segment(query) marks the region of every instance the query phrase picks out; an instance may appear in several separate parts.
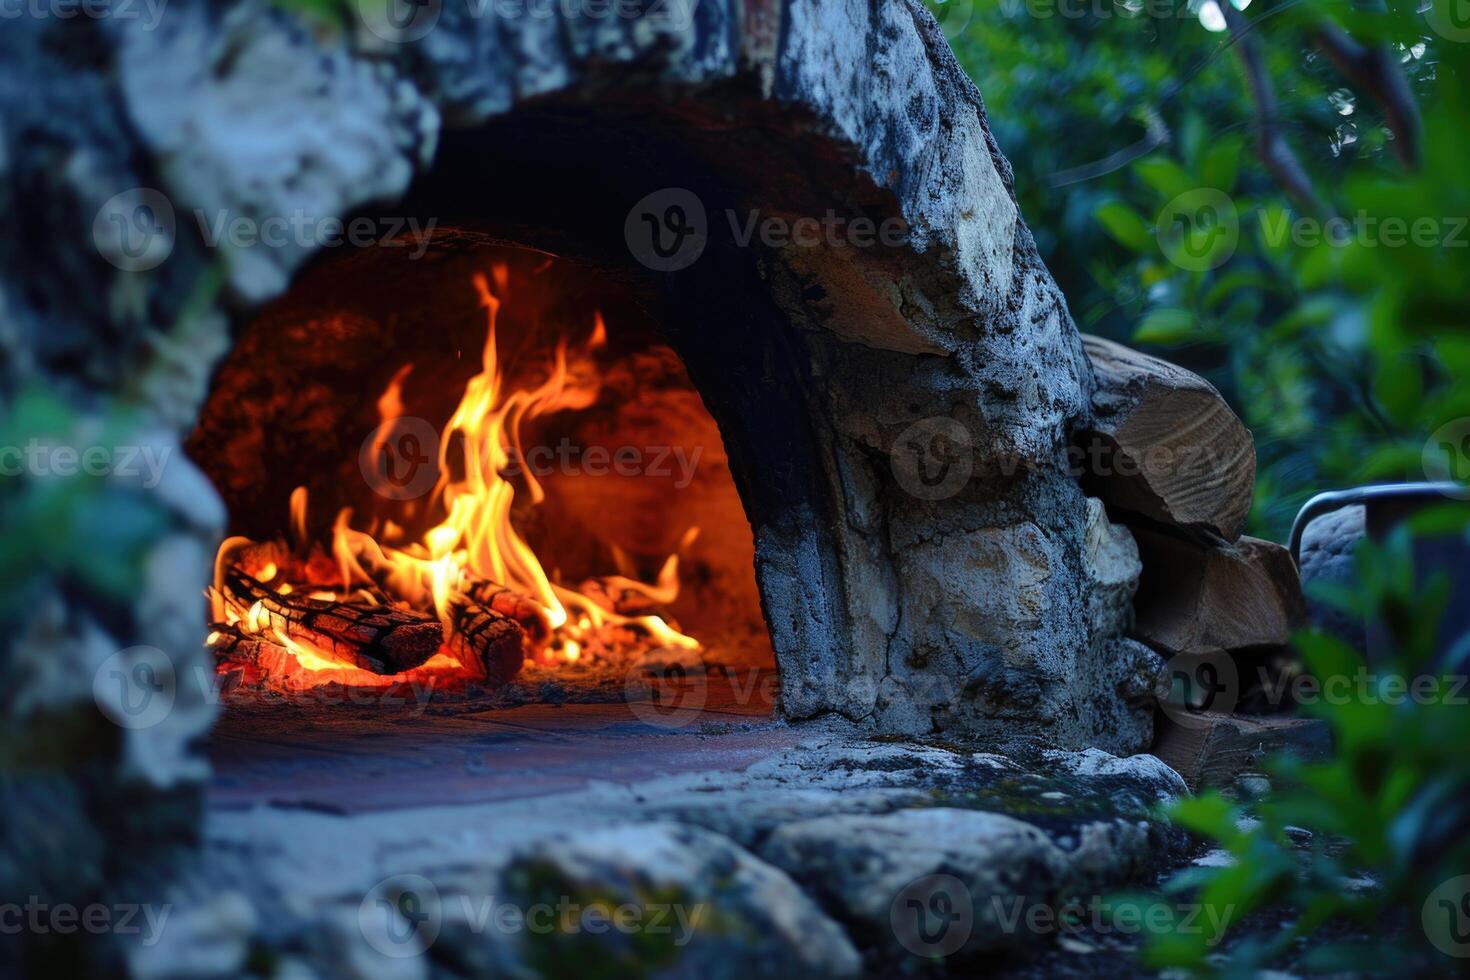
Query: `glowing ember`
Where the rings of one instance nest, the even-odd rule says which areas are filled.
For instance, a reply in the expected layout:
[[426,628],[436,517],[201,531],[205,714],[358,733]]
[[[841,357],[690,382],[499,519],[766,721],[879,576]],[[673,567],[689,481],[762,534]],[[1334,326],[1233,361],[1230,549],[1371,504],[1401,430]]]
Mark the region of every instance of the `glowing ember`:
[[[600,378],[592,353],[606,344],[606,326],[598,315],[588,340],[574,351],[559,342],[544,381],[533,387],[507,390],[496,347],[496,317],[507,288],[506,268],[498,265],[473,280],[488,321],[481,371],[470,380],[439,441],[439,480],[429,497],[430,512],[440,521],[413,541],[392,521],[369,521],[369,530],[358,529],[350,508],[337,514],[328,553],[307,540],[307,492],[302,486],[290,495],[289,514],[293,543],[259,544],[238,536],[224,541],[217,556],[211,600],[214,620],[207,643],[218,654],[221,672],[243,669],[251,681],[289,690],[330,683],[380,687],[429,676],[450,680],[503,680],[518,668],[521,654],[539,664],[585,663],[589,650],[624,647],[698,649],[700,644],[651,611],[672,603],[679,592],[678,555],[669,556],[652,585],[619,574],[591,580],[576,590],[553,580],[510,519],[517,488],[505,475],[513,471],[533,506],[546,500],[546,491],[522,463],[521,427],[539,416],[588,408],[599,398]],[[404,415],[403,384],[414,368],[407,364],[395,374],[376,404],[381,420],[388,424]],[[422,645],[431,634],[444,640],[433,654]],[[698,529],[688,530],[682,546],[690,545]],[[521,649],[512,658],[505,648],[518,642]]]

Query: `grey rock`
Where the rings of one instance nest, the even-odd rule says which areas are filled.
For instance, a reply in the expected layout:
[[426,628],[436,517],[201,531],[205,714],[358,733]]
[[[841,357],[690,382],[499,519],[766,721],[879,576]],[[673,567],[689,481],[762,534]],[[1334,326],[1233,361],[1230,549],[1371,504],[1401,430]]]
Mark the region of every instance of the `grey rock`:
[[1090,496],[1087,500],[1087,517],[1083,569],[1090,586],[1088,628],[1094,636],[1116,636],[1130,627],[1132,601],[1142,570],[1137,543],[1126,527],[1109,523],[1103,502]]
[[257,916],[251,904],[239,892],[223,891],[213,894],[183,895],[170,892],[166,917],[162,918],[156,935],[139,934],[138,941],[124,940],[130,975],[138,980],[201,980],[238,977],[243,973],[250,942],[257,926]]
[[1259,800],[1269,795],[1271,791],[1271,782],[1267,777],[1257,774],[1242,774],[1236,778],[1235,787],[1239,794],[1248,800]]
[[[576,967],[590,956],[605,957],[648,972],[735,978],[761,974],[780,976],[853,976],[859,971],[859,956],[843,932],[784,874],[719,835],[691,827],[669,824],[637,824],[599,829],[534,844],[509,862],[502,875],[506,899],[523,908],[569,900],[584,907],[599,903],[608,910],[629,903],[644,915],[649,927],[638,936],[614,930],[595,936],[574,928],[550,935],[517,934],[517,959],[546,974]],[[653,915],[668,923],[669,933],[654,931]]]
[[1304,528],[1299,557],[1300,576],[1306,597],[1308,617],[1313,625],[1333,633],[1359,650],[1366,650],[1366,625],[1361,615],[1354,615],[1313,597],[1312,585],[1350,585],[1356,578],[1354,558],[1358,544],[1366,535],[1366,508],[1362,505],[1351,505],[1314,519]]
[[765,858],[800,879],[861,936],[891,958],[900,959],[917,951],[904,943],[903,922],[908,898],[945,875],[958,880],[959,886],[951,886],[947,897],[959,917],[952,928],[969,934],[957,954],[964,956],[987,950],[1024,945],[1030,938],[1024,926],[1026,911],[1036,906],[1055,908],[1073,887],[1073,860],[1042,831],[1024,822],[998,814],[946,808],[904,810],[885,815],[852,815],[789,824],[778,829],[760,850]]
[[[986,753],[964,756],[940,751],[936,757],[914,756],[921,764],[909,783],[929,786],[928,802],[940,805],[881,813],[847,813],[787,822],[774,827],[761,846],[760,855],[791,873],[853,928],[853,934],[886,956],[904,958],[916,951],[903,929],[904,906],[945,875],[959,879],[964,889],[952,889],[946,900],[966,908],[966,940],[958,955],[1047,941],[1049,935],[1027,931],[1029,909],[1052,915],[1067,900],[1103,895],[1134,881],[1148,878],[1188,849],[1187,835],[1157,818],[1157,808],[1188,794],[1182,779],[1160,760],[1148,755],[1119,758],[1098,750],[1045,753],[1029,765]],[[850,775],[835,758],[830,764],[838,774]],[[859,761],[849,748],[848,766]]]
[[[406,188],[422,149],[434,145],[438,114],[410,87],[400,85],[342,47],[320,47],[305,28],[285,15],[270,15],[263,6],[246,3],[216,17],[200,7],[172,12],[152,31],[139,24],[123,31],[118,64],[122,93],[145,148],[158,161],[182,234],[197,234],[222,254],[232,287],[249,302],[259,303],[285,289],[290,273],[313,252],[330,242],[322,223],[342,219],[367,202],[399,196]],[[234,221],[248,221],[263,231],[258,241],[230,234]],[[291,221],[290,230],[273,239],[265,221]]]
[[1153,804],[1164,804],[1189,793],[1187,785],[1181,776],[1156,756],[1146,754],[1118,757],[1097,749],[1089,749],[1079,752],[1046,752],[1043,756],[1063,774],[1083,779],[1109,777],[1126,780],[1151,797]]

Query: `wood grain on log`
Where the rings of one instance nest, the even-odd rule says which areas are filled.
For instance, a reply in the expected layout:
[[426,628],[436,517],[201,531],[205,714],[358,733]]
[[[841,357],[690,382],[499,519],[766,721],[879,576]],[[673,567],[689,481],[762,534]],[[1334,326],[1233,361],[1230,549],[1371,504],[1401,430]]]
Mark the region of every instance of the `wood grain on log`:
[[1187,724],[1165,717],[1160,718],[1154,744],[1150,751],[1181,775],[1192,790],[1226,785],[1242,772],[1256,770],[1267,754],[1286,752],[1307,761],[1323,758],[1331,748],[1330,732],[1326,723],[1318,719],[1202,713],[1190,717]]
[[1089,451],[1084,461],[1089,489],[1111,506],[1184,528],[1204,530],[1230,541],[1238,538],[1250,509],[1255,475],[1255,456],[1252,436],[1213,386],[1192,372],[1101,338],[1083,335],[1084,346],[1093,366],[1097,386],[1093,398],[1096,434],[1103,442],[1103,454],[1096,460]]
[[525,632],[519,623],[511,617],[471,601],[462,600],[451,604],[451,648],[458,653],[472,657],[483,666],[486,678],[490,683],[503,684],[518,674],[524,661]]
[[444,641],[442,624],[434,618],[394,607],[363,605],[279,594],[235,567],[225,571],[224,587],[237,604],[250,609],[258,602],[271,627],[292,638],[328,651],[351,665],[379,674],[391,674],[417,667],[433,655]]
[[658,604],[644,592],[618,584],[617,577],[594,577],[583,580],[576,589],[606,611],[625,616],[640,616],[656,613]]
[[1287,550],[1276,544],[1247,536],[1232,544],[1207,545],[1160,529],[1132,527],[1144,570],[1134,600],[1136,620],[1132,635],[1165,655],[1200,654],[1286,646],[1292,632],[1306,624],[1306,611],[1297,570]]
[[270,679],[289,678],[297,670],[295,656],[285,647],[265,637],[245,632],[238,623],[234,624],[217,622],[209,624],[211,633],[207,645],[215,656],[226,691],[237,684],[253,687],[266,683]]
[[487,580],[476,580],[468,583],[464,589],[464,596],[470,602],[516,621],[534,644],[544,644],[550,637],[550,625],[540,606],[529,597]]

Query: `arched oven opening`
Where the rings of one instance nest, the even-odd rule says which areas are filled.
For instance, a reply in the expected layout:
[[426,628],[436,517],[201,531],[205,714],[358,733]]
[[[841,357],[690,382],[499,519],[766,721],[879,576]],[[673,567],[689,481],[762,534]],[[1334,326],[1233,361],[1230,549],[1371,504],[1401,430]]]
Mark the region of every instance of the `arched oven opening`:
[[[301,774],[293,746],[321,747],[325,730],[347,748],[383,742],[411,721],[440,734],[472,717],[490,732],[580,730],[636,734],[769,718],[775,693],[774,659],[755,580],[753,541],[719,430],[658,322],[656,305],[590,264],[509,243],[482,227],[439,223],[428,233],[324,257],[247,325],[220,371],[187,450],[221,492],[231,519],[209,592],[210,635],[224,708],[213,742],[224,797],[279,793],[283,771]],[[353,766],[324,763],[309,793],[321,803],[321,779],[360,782]]]

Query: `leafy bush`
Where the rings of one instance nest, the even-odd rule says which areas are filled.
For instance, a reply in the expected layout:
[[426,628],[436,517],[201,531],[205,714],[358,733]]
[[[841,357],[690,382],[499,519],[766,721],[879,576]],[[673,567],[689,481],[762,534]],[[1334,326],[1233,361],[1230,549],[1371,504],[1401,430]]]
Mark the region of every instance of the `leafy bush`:
[[[1014,164],[1020,204],[1081,328],[1160,353],[1209,377],[1254,431],[1259,460],[1251,533],[1281,540],[1301,502],[1318,491],[1379,480],[1470,476],[1470,186],[1470,48],[1443,0],[1422,12],[1416,3],[1239,0],[1233,12],[1206,0],[1190,9],[1160,0],[1007,0],[979,9],[960,32],[951,0],[946,25],[957,53],[983,93],[996,138]],[[1181,872],[1166,887],[1216,909],[1230,907],[1237,935],[1222,957],[1210,933],[1162,927],[1143,948],[1145,965],[1241,975],[1279,961],[1301,937],[1315,936],[1302,969],[1407,973],[1442,969],[1446,926],[1470,914],[1470,896],[1433,891],[1470,870],[1470,708],[1442,701],[1393,703],[1374,694],[1313,704],[1335,735],[1334,755],[1322,763],[1271,762],[1276,792],[1256,805],[1238,805],[1215,792],[1179,804],[1173,818],[1229,852],[1231,863]],[[1453,507],[1360,552],[1358,587],[1325,598],[1375,613],[1393,650],[1372,668],[1378,678],[1464,673],[1464,662],[1432,662],[1446,581],[1416,581],[1410,560],[1411,532],[1466,534],[1466,510]],[[1295,641],[1308,671],[1320,681],[1358,679],[1364,657],[1331,636],[1311,631]],[[1349,75],[1326,54],[1330,35],[1385,56],[1402,96]],[[1297,182],[1262,151],[1259,125],[1264,116],[1299,167]],[[1238,935],[1241,916],[1269,911],[1285,922]],[[1293,848],[1289,826],[1313,832],[1310,849]],[[1276,105],[1262,105],[1262,79]]]
[[[1470,272],[1470,195],[1463,177],[1470,162],[1466,85],[1470,46],[1441,38],[1411,3],[1365,12],[1322,0],[1254,5],[1246,12],[1277,99],[1277,127],[1302,163],[1323,213],[1313,214],[1294,203],[1258,154],[1255,111],[1230,35],[1209,32],[1179,4],[1162,0],[1008,0],[978,11],[952,44],[982,91],[998,141],[1014,164],[1022,208],[1081,328],[1158,352],[1209,377],[1255,431],[1260,472],[1250,533],[1280,539],[1303,500],[1318,490],[1382,479],[1423,478],[1422,448],[1440,425],[1470,414],[1470,340],[1460,332],[1470,316],[1465,280]],[[1400,162],[1382,104],[1344,78],[1312,40],[1323,24],[1343,25],[1362,46],[1390,52],[1423,114],[1421,165]],[[1167,219],[1224,198],[1202,212],[1238,229],[1235,237],[1171,242]],[[1384,220],[1430,222],[1433,234],[1392,245]],[[1324,214],[1348,220],[1323,230]]]
[[[1319,972],[1380,971],[1398,975],[1427,972],[1448,962],[1440,953],[1464,944],[1453,935],[1470,882],[1453,883],[1470,869],[1470,719],[1463,688],[1464,654],[1436,664],[1437,628],[1450,589],[1446,573],[1416,577],[1411,554],[1412,531],[1424,531],[1423,521],[1397,529],[1381,546],[1365,540],[1357,556],[1359,585],[1323,594],[1352,612],[1371,611],[1388,643],[1370,668],[1360,653],[1324,631],[1306,631],[1296,640],[1307,668],[1327,695],[1312,699],[1302,710],[1327,721],[1335,744],[1331,758],[1312,764],[1279,757],[1269,765],[1277,790],[1256,805],[1235,805],[1216,791],[1178,803],[1170,812],[1174,820],[1227,851],[1229,865],[1186,869],[1165,887],[1209,909],[1231,908],[1234,926],[1245,916],[1272,907],[1290,910],[1286,924],[1233,946],[1225,963],[1218,965],[1203,933],[1162,931],[1152,936],[1144,951],[1145,964],[1239,973],[1267,967],[1328,922],[1352,923],[1354,939],[1315,943],[1300,965]],[[1467,519],[1463,508],[1453,507],[1422,516],[1459,534]],[[1310,829],[1311,848],[1295,849],[1289,827]]]

